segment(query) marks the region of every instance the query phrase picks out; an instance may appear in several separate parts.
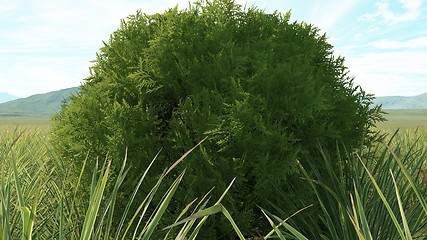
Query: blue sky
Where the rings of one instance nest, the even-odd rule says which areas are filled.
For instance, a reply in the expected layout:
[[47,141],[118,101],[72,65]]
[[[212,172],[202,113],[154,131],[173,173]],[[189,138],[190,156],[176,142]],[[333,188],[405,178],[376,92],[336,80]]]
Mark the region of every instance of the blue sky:
[[[6,92],[22,97],[80,85],[89,74],[89,67],[103,41],[108,40],[110,34],[119,27],[120,20],[140,9],[149,14],[163,11],[178,4],[180,10],[188,6],[188,0],[27,0],[0,0],[0,92]],[[254,5],[267,12],[292,10],[292,20],[302,21],[312,23],[326,33],[330,43],[334,45],[335,55],[344,56],[351,75],[355,76],[355,82],[368,92],[380,96],[397,95],[410,96],[427,92],[427,3],[422,0],[283,0],[279,1],[255,0],[236,0],[240,5]]]

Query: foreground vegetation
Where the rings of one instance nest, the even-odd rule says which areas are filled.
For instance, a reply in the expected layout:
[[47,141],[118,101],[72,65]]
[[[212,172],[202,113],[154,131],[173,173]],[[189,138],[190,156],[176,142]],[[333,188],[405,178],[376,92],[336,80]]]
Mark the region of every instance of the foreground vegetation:
[[[128,172],[124,163],[117,180],[110,179],[110,160],[99,160],[96,166],[85,166],[93,171],[92,187],[82,186],[69,175],[69,167],[63,165],[48,143],[48,135],[39,129],[4,131],[0,134],[1,144],[0,150],[1,166],[0,204],[0,233],[2,239],[137,239],[147,239],[151,236],[163,236],[167,239],[186,236],[191,239],[199,235],[209,215],[216,214],[227,220],[234,233],[235,238],[245,239],[253,236],[243,236],[239,229],[239,223],[227,212],[227,206],[222,203],[233,183],[223,193],[220,199],[210,199],[209,194],[200,193],[200,198],[188,203],[176,223],[165,230],[157,224],[170,212],[166,209],[174,207],[174,192],[186,190],[179,186],[186,173],[166,168],[164,173],[143,199],[132,198],[127,203],[139,206],[135,212],[122,211],[122,221],[117,222],[112,219],[118,188]],[[343,165],[339,166],[340,172],[332,169],[335,160],[320,148],[327,171],[322,173],[316,171],[316,166],[312,165],[313,175],[308,175],[307,170],[301,166],[300,172],[306,175],[306,184],[311,187],[318,199],[294,215],[284,216],[280,208],[275,212],[261,211],[265,214],[264,221],[271,224],[271,228],[258,230],[265,239],[278,237],[284,239],[292,236],[297,239],[306,239],[303,235],[317,236],[329,239],[419,239],[427,236],[427,213],[426,184],[423,176],[427,154],[427,131],[418,129],[390,135],[371,147],[354,152],[343,152],[339,156]],[[295,226],[301,213],[315,207],[322,208],[324,228],[306,228],[304,224]],[[91,193],[88,206],[74,196],[79,188]],[[174,174],[176,180],[162,192],[160,186],[166,174]],[[140,182],[151,176],[148,168],[140,178]],[[152,202],[155,194],[163,196],[159,202]],[[155,212],[147,212],[149,205],[157,206]],[[110,192],[106,192],[105,187],[110,184],[114,186]],[[189,151],[176,162],[184,161]],[[137,192],[141,182],[133,186]],[[126,221],[126,215],[132,216],[130,221]],[[201,151],[197,146],[193,151]],[[112,229],[112,225],[121,227]],[[132,227],[135,222],[138,227]],[[154,159],[152,164],[158,163]]]
[[[74,178],[69,178],[69,170],[52,152],[46,140],[47,134],[42,134],[39,130],[23,131],[17,128],[14,132],[4,130],[0,136],[2,143],[0,150],[0,156],[2,160],[0,194],[0,233],[1,239],[127,239],[149,239],[156,228],[159,221],[169,204],[185,173],[181,172],[165,193],[156,193],[164,177],[172,172],[174,167],[188,155],[192,149],[186,153],[172,166],[166,169],[144,199],[134,199],[136,192],[147,175],[149,169],[155,162],[156,156],[141,178],[131,198],[128,202],[129,207],[135,200],[139,206],[137,212],[122,212],[122,221],[114,223],[116,227],[114,233],[110,230],[113,223],[112,218],[118,190],[129,169],[126,169],[126,156],[115,183],[109,180],[111,160],[106,160],[102,163],[97,162],[93,169],[92,183],[90,187],[80,186],[80,180],[73,182]],[[203,223],[210,214],[223,213],[233,226],[238,236],[243,237],[226,209],[221,203],[229,188],[220,197],[213,206],[209,207],[206,200],[209,193],[199,201],[192,201],[197,204],[195,214],[188,214],[185,208],[181,214],[192,215],[174,225],[184,225],[177,234],[183,238],[188,235],[190,240],[196,237]],[[90,193],[89,205],[81,204],[76,197],[76,193],[82,187]],[[152,203],[153,196],[157,194],[164,195],[159,203]],[[110,193],[103,193],[107,184],[115,185]],[[156,205],[156,211],[148,214],[147,209],[150,204]],[[127,214],[131,215],[132,219],[128,222],[124,222]],[[133,222],[137,222],[136,228],[130,229]],[[195,225],[196,218],[201,220]]]

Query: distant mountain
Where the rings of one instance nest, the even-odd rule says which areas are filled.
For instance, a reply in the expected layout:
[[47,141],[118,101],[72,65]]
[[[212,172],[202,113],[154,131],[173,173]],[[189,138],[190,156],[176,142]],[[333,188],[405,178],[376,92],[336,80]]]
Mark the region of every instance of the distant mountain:
[[7,93],[0,93],[0,103],[2,103],[13,100],[18,99],[18,97],[11,95]]
[[379,97],[375,100],[375,104],[382,104],[383,109],[427,109],[427,93],[424,93],[424,94],[416,96],[409,97],[397,96]]
[[49,117],[58,112],[63,101],[68,101],[71,95],[72,94],[76,94],[78,91],[78,87],[74,87],[42,94],[33,95],[26,98],[22,98],[3,103],[0,104],[0,117],[29,117],[33,116],[42,117]]

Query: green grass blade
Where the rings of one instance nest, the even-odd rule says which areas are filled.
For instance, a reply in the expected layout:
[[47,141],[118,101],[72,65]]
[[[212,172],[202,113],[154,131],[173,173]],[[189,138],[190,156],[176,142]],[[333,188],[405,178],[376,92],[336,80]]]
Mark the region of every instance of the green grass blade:
[[368,221],[366,217],[365,210],[361,201],[361,199],[359,193],[360,190],[358,190],[355,183],[354,182],[355,195],[356,199],[356,203],[358,215],[357,217],[355,213],[355,219],[359,218],[361,223],[364,239],[372,240],[373,239],[370,230]]
[[385,143],[387,148],[394,158],[395,159],[410,185],[414,191],[419,201],[419,202],[423,208],[425,216],[426,214],[427,216],[427,205],[424,199],[421,195],[413,179],[410,175],[400,159],[396,154],[391,148],[388,144]]
[[325,204],[322,199],[320,194],[315,185],[316,184],[320,185],[332,195],[339,205],[344,206],[337,194],[329,187],[322,183],[318,181],[311,179],[308,173],[299,161],[297,159],[297,163],[306,179],[307,179],[310,185],[314,191],[318,200],[318,202],[321,208],[325,218],[325,224],[330,232],[332,236],[335,240],[339,238],[337,232],[336,227],[333,222],[332,218],[327,209]]
[[15,157],[11,157],[10,159],[14,175],[15,185],[15,186],[17,193],[19,207],[21,207],[21,208],[25,207],[25,201],[22,192],[21,183],[20,185],[19,175],[15,159],[13,158]]
[[[101,231],[101,227],[105,227],[106,228],[102,231],[104,235],[104,239],[107,240],[110,238],[111,224],[112,226],[113,217],[115,206],[115,204],[119,188],[123,182],[126,176],[128,171],[126,170],[125,170],[127,159],[127,152],[128,150],[126,148],[125,155],[125,156],[120,170],[117,176],[116,181],[110,196],[106,207],[100,221],[99,221],[97,229],[95,232],[95,238],[99,235]],[[104,226],[103,222],[105,217],[108,214],[106,225]]]
[[17,167],[16,162],[14,157],[13,156],[10,158],[13,170],[15,186],[18,199],[19,207],[21,211],[21,215],[23,223],[22,239],[24,239],[28,240],[32,239],[32,234],[34,223],[33,215],[31,212],[31,210],[26,207],[24,196],[23,196]]
[[221,204],[219,203],[220,204],[222,208],[222,212],[229,221],[231,224],[234,230],[238,236],[240,240],[244,240],[245,238],[241,232],[237,225],[231,216],[231,215],[227,209]]
[[9,239],[10,233],[9,219],[10,213],[11,198],[10,189],[10,183],[9,178],[6,177],[5,169],[4,169],[6,165],[4,161],[4,159],[2,159],[2,163],[0,167],[1,171],[1,199],[0,197],[1,211],[2,215],[1,216],[1,224],[2,222],[1,231],[1,239],[5,239],[3,240]]
[[[206,206],[210,199],[210,194],[213,190],[215,188],[213,188],[208,191],[199,202],[192,213],[193,214],[197,212],[198,211],[205,209]],[[176,237],[176,239],[185,239],[187,235],[193,226],[195,222],[195,220],[191,220],[184,225],[179,232]],[[179,221],[179,219],[183,216],[186,211],[185,208],[178,217],[175,223]],[[168,233],[166,236],[170,233],[168,231]]]
[[159,208],[155,214],[153,218],[148,225],[148,226],[144,234],[142,240],[146,240],[150,239],[151,236],[158,224],[161,218],[169,204],[172,198],[182,179],[185,173],[185,171],[183,171],[174,182],[171,186],[166,195]]
[[[123,229],[124,222],[129,212],[130,207],[134,200],[137,193],[147,174],[153,164],[159,155],[161,151],[162,150],[160,150],[153,159],[150,163],[149,165],[144,172],[133,192],[126,206],[124,211],[117,229],[116,235],[114,239],[116,240],[119,239],[121,233],[122,227]],[[127,232],[126,230],[124,234],[123,232],[123,238],[126,236]],[[132,224],[131,222],[130,226]]]
[[412,240],[412,235],[409,228],[407,220],[405,214],[402,204],[401,199],[399,192],[398,186],[397,186],[395,178],[393,173],[390,169],[390,173],[394,184],[396,195],[396,196],[398,203],[399,209],[401,216],[404,228],[406,238],[404,239]]
[[182,162],[185,157],[186,157],[196,148],[208,138],[208,136],[207,136],[199,142],[192,148],[185,153],[173,164],[168,168],[165,174],[165,176],[169,174],[169,172],[170,172],[181,162]]
[[262,208],[261,210],[262,212],[270,224],[273,228],[274,232],[277,234],[278,238],[282,240],[286,240],[286,238],[274,223],[272,220],[266,213]]
[[[181,217],[183,217],[185,213],[189,211],[191,207],[197,200],[198,199],[195,199],[188,204],[186,206],[181,212],[177,218],[174,223],[178,222]],[[186,234],[188,227],[189,226],[191,221],[190,222],[185,224],[178,233],[176,238],[181,238],[178,236],[182,236]],[[171,230],[169,230],[166,234],[164,238],[165,240],[168,239]],[[166,228],[162,229],[165,230],[165,229]]]
[[360,227],[359,220],[356,207],[354,201],[352,194],[350,192],[350,197],[352,209],[353,215],[352,215],[349,213],[348,212],[351,221],[353,225],[359,240],[365,240],[365,238]]
[[390,216],[395,226],[395,227],[399,234],[401,238],[401,239],[405,239],[404,232],[400,226],[394,213],[392,210],[390,205],[384,195],[382,191],[379,187],[376,180],[375,179],[366,166],[363,162],[361,158],[359,156],[359,160],[362,164],[364,168],[372,182],[377,192],[380,197]]
[[[297,211],[290,216],[283,220],[283,221],[281,220],[278,226],[279,227],[285,223],[294,216],[308,208],[312,207],[314,205],[312,204],[310,205],[305,207]],[[266,239],[270,238],[275,231],[274,230],[274,229],[270,231],[264,238]],[[259,205],[258,207],[261,209],[262,209]]]
[[226,189],[215,204],[215,205],[220,203],[226,195],[235,181],[236,179],[236,177],[232,179],[232,180]]
[[[207,220],[208,216],[204,216],[201,220],[197,225],[188,239],[189,240],[194,240],[197,236],[201,228],[205,222]],[[215,204],[213,205],[216,205],[220,204],[220,203],[227,193],[233,184],[236,178],[233,178],[233,179],[230,183],[226,189]]]
[[195,220],[200,218],[203,217],[215,214],[222,212],[222,205],[220,204],[218,204],[213,206],[199,211],[186,218],[175,223],[171,225],[164,228],[164,230],[170,229],[172,228],[188,222],[192,220]]
[[[88,209],[86,213],[85,219],[83,225],[82,234],[80,240],[87,240],[91,239],[91,235],[92,235],[99,209],[105,187],[107,182],[111,164],[111,161],[109,161],[107,167],[102,169],[100,174],[100,178],[97,182],[94,178],[92,182],[96,185],[93,189],[93,193],[91,194],[91,198]],[[95,171],[96,173],[96,168]]]
[[[277,228],[281,226],[282,225],[298,239],[301,240],[308,240],[305,236],[298,231],[286,222],[290,217],[285,220],[280,219],[279,217],[275,215],[260,207],[261,210],[263,211],[264,215],[267,214],[271,216],[279,222],[279,225],[276,226]],[[307,208],[307,207],[298,211],[291,216],[291,217],[298,213]]]
[[26,207],[21,208],[21,210],[23,217],[23,228],[22,235],[23,239],[28,239],[28,240],[32,239],[32,232],[34,224],[34,223],[32,215],[33,215],[30,209]]

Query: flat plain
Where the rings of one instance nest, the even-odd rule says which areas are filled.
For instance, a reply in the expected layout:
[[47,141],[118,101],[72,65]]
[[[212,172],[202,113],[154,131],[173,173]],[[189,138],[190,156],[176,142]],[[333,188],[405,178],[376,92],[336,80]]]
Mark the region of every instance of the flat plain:
[[22,129],[20,130],[29,128],[33,129],[35,128],[46,129],[49,127],[50,123],[50,118],[48,117],[0,117],[0,131],[11,131],[17,128]]
[[386,121],[378,124],[378,128],[385,130],[393,130],[400,129],[404,130],[417,129],[415,128],[427,129],[427,109],[388,109],[384,110],[387,114],[385,115]]
[[[393,131],[397,129],[406,130],[417,129],[415,128],[427,129],[427,109],[417,109],[413,110],[403,109],[388,109],[384,110],[387,114],[385,115],[386,121],[378,124],[378,128],[384,130],[389,131]],[[38,117],[40,116],[32,117],[4,117],[0,116],[0,130],[9,129],[14,129],[18,126],[20,128],[45,128],[49,126],[50,122],[50,117]]]

